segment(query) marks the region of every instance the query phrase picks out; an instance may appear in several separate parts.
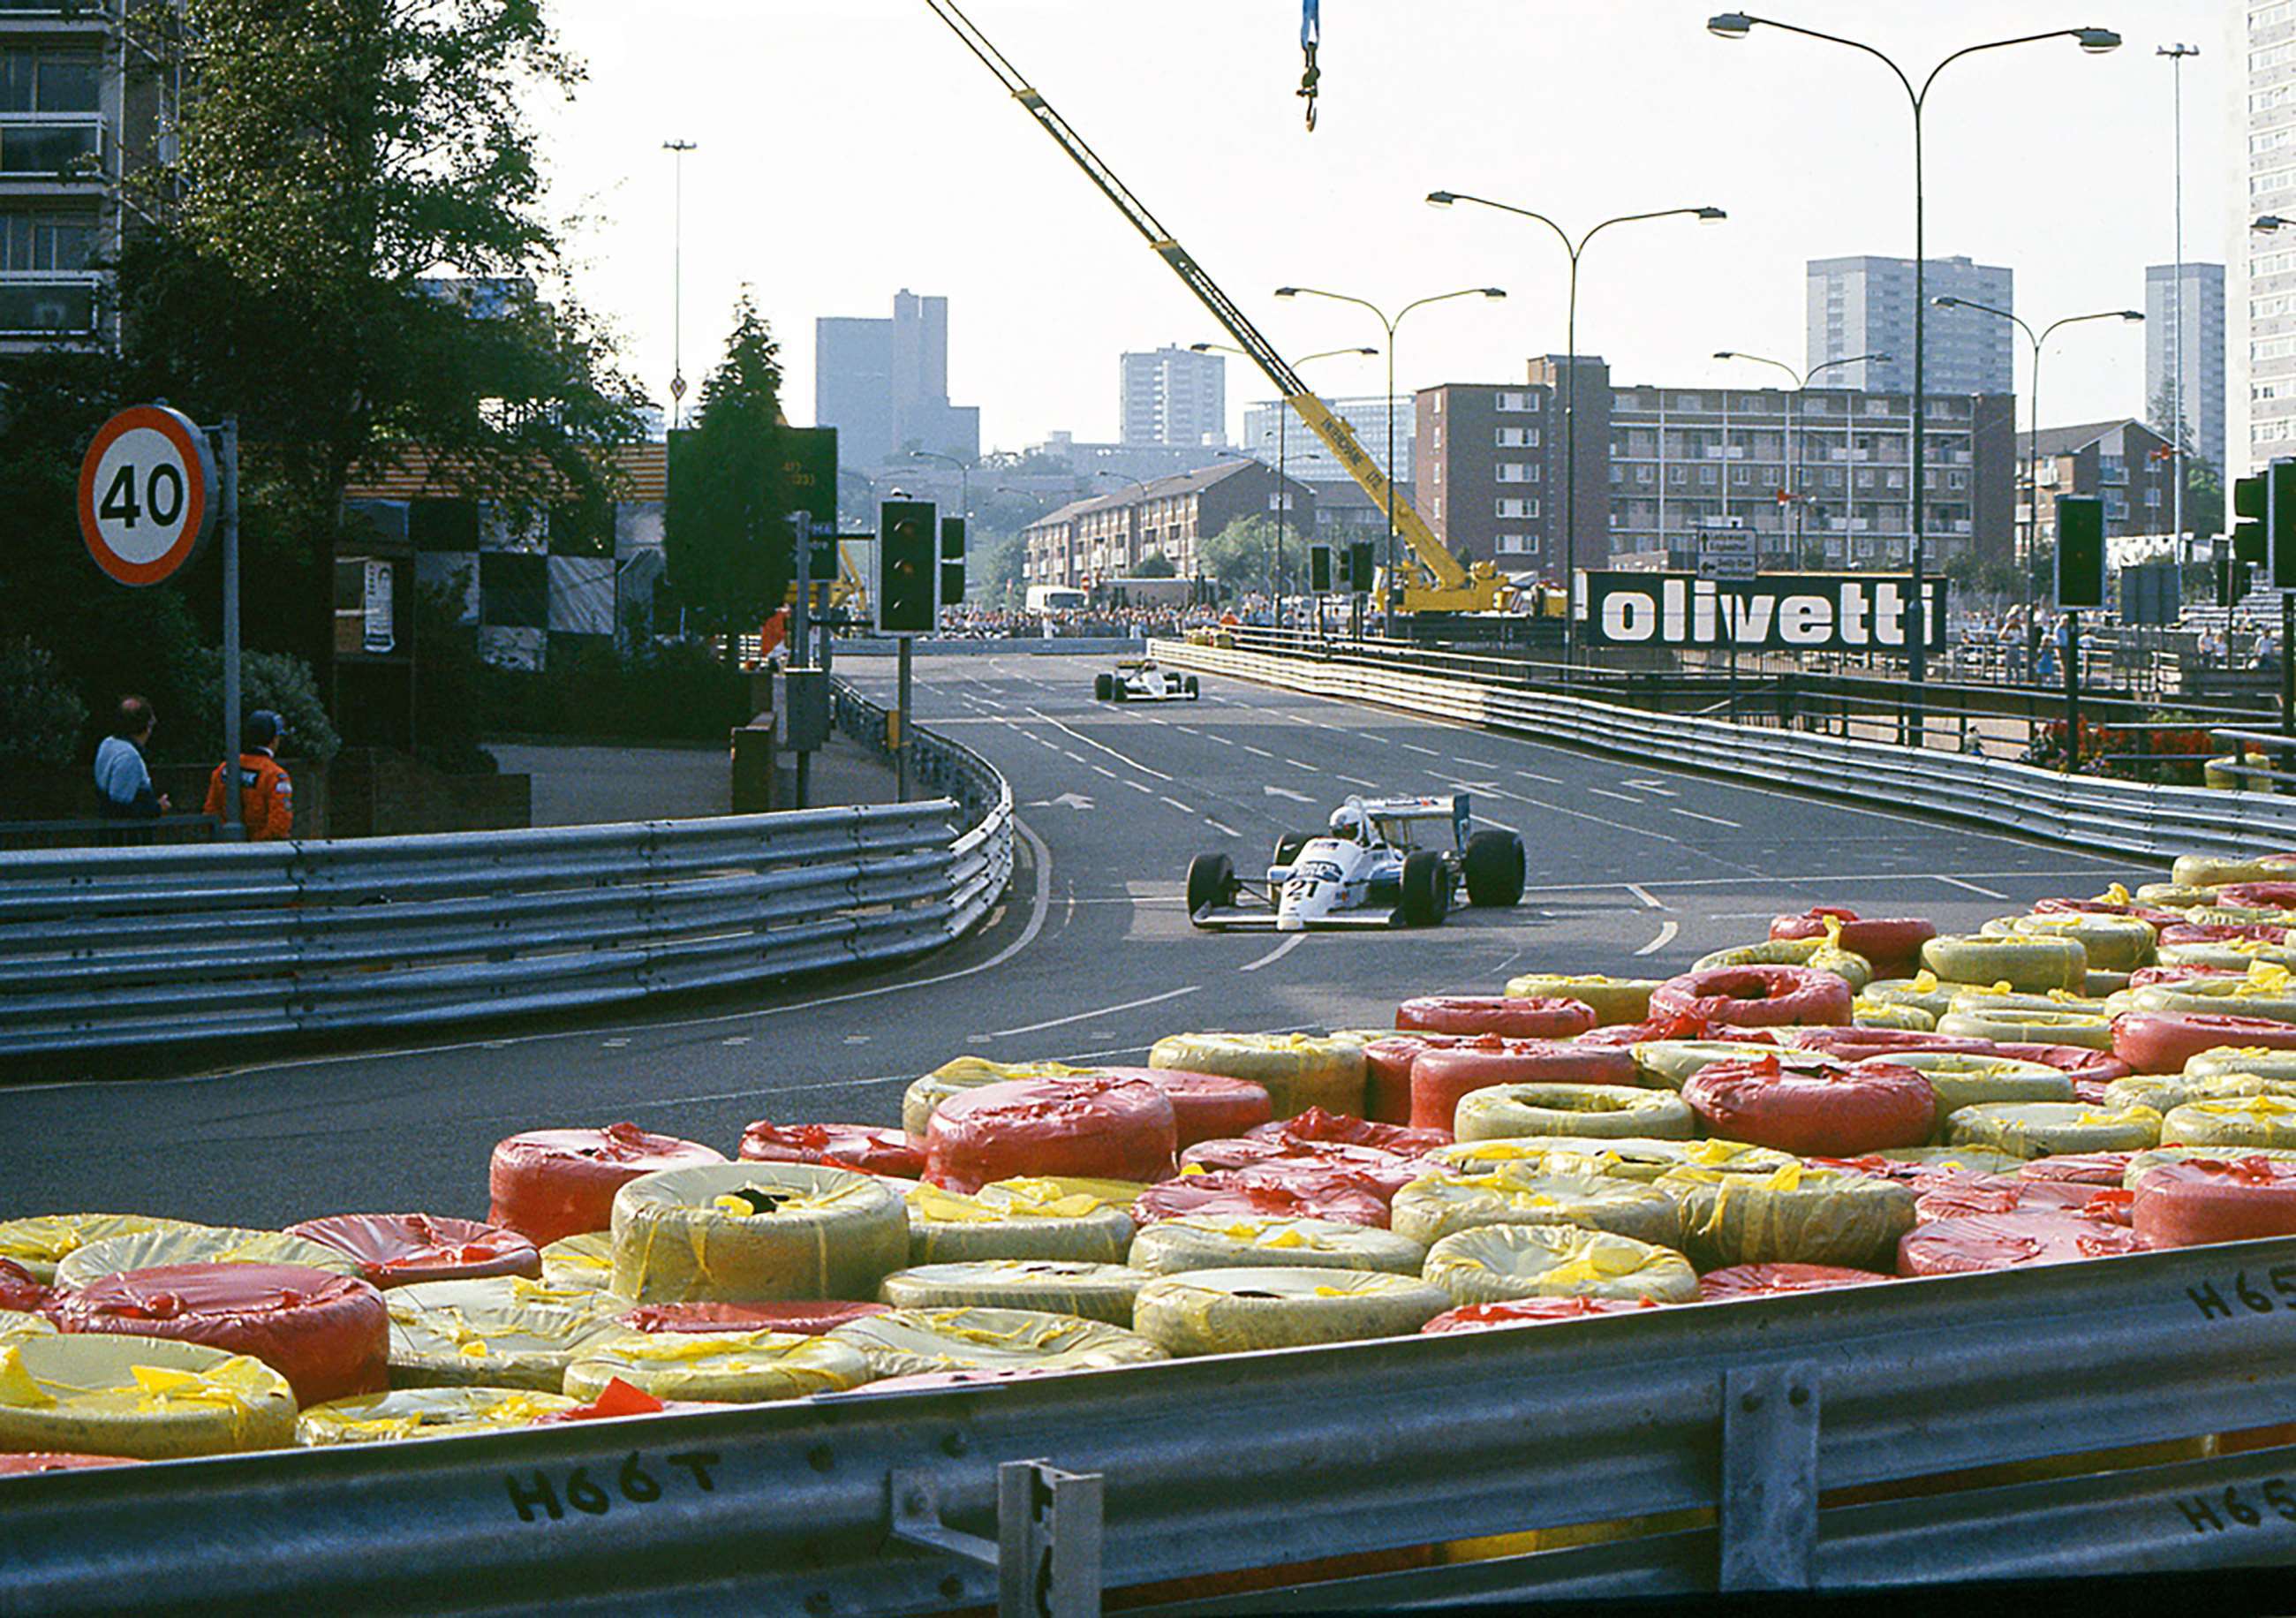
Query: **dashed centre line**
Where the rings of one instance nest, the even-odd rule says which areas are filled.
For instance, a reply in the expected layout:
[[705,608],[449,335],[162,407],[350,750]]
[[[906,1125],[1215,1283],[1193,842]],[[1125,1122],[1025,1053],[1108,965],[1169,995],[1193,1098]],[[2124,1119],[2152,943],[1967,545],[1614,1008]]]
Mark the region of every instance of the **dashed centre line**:
[[1640,806],[1644,805],[1644,801],[1639,798],[1598,787],[1590,786],[1586,789],[1591,795],[1596,795]]
[[1677,807],[1669,806],[1669,812],[1692,819],[1734,829],[1742,829],[1742,824],[1723,817]]

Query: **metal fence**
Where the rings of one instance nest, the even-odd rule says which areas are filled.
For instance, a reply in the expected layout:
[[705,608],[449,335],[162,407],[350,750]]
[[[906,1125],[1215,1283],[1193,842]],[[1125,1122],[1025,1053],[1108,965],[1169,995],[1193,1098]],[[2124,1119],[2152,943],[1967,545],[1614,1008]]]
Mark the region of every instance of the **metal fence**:
[[1394,663],[1157,642],[1155,653],[1170,664],[1609,752],[1913,812],[1948,817],[2089,849],[2161,860],[2185,852],[2242,854],[2289,846],[2296,838],[2296,800],[2257,792],[2232,793],[2062,774],[1998,758],[1649,710],[1611,701],[1528,689],[1519,679],[1495,685],[1472,666],[1494,660],[1447,657],[1441,673],[1414,672]]
[[[2296,1420],[2296,1237],[2248,1243],[1591,1318],[1565,1325],[1270,1351],[930,1392],[870,1393],[386,1446],[330,1448],[0,1480],[0,1583],[11,1612],[116,1611],[124,1591],[185,1593],[213,1610],[736,1610],[831,1615],[1000,1606],[1006,1613],[1090,1614],[1105,1589],[1160,1584],[1179,1610],[1242,1611],[1801,1589],[2286,1564],[2296,1552],[2296,1447],[2220,1455],[2208,1436]],[[1472,1562],[1431,1548],[1476,1537],[1629,1520],[1675,1531]],[[1390,1571],[1260,1593],[1167,1582],[1369,1552]]]
[[1013,869],[1011,795],[1000,774],[969,749],[921,732],[914,739],[924,780],[945,796],[909,804],[546,829],[256,844],[0,853],[0,1057],[103,1051],[281,1035],[357,1032],[618,1004],[916,955],[969,931],[1001,896]]

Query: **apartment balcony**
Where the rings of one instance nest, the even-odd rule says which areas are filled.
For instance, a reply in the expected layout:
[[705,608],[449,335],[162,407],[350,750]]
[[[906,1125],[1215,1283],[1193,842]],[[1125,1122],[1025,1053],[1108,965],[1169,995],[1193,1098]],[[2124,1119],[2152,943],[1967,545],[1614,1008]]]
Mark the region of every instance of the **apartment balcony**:
[[101,38],[119,22],[120,7],[115,0],[0,0],[0,38],[11,36],[66,34]]
[[0,339],[59,339],[92,337],[99,333],[101,315],[99,292],[102,277],[92,273],[63,274],[24,272],[0,274]]
[[0,115],[0,194],[20,192],[29,185],[45,189],[60,186],[92,189],[106,181],[104,125],[100,113],[63,115],[45,114]]

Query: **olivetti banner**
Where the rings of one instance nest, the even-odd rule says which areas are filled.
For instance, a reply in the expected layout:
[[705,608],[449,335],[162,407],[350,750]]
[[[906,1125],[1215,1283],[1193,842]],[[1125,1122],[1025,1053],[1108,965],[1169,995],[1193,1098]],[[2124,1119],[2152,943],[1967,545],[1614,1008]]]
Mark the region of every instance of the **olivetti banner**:
[[[1608,646],[1739,647],[1751,650],[1902,651],[1908,645],[1913,591],[1910,575],[1774,573],[1742,581],[1710,581],[1689,573],[1584,571],[1578,612],[1584,642]],[[1941,578],[1924,579],[1925,643],[1932,653],[1946,647],[1946,585]]]

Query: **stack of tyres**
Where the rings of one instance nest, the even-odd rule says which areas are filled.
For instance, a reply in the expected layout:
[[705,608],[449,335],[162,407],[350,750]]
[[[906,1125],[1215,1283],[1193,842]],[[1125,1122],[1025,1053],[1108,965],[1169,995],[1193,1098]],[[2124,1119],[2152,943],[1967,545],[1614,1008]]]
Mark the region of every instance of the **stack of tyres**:
[[634,1179],[617,1194],[612,1211],[615,1293],[636,1302],[758,1302],[872,1297],[884,1276],[904,1266],[909,1247],[908,1218],[901,1199],[882,1179],[844,1170],[787,1163],[748,1162],[673,1170]]
[[645,1131],[630,1123],[616,1123],[601,1129],[539,1130],[512,1136],[496,1146],[489,1171],[491,1205],[488,1222],[518,1232],[540,1248],[563,1237],[610,1228],[615,1195],[632,1179],[660,1170],[725,1161],[721,1154],[699,1143]]
[[64,1332],[107,1334],[193,1343],[258,1359],[288,1378],[299,1405],[383,1391],[388,1388],[389,1321],[381,1294],[362,1279],[288,1265],[224,1263],[178,1265],[114,1273],[62,1297],[51,1311]]
[[298,1403],[285,1377],[257,1359],[201,1344],[164,1339],[92,1334],[21,1338],[0,1347],[0,1450],[71,1453],[144,1459],[168,1459],[285,1448],[293,1442]]

